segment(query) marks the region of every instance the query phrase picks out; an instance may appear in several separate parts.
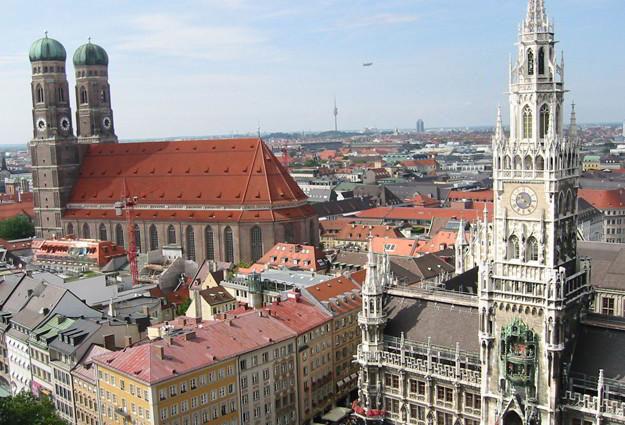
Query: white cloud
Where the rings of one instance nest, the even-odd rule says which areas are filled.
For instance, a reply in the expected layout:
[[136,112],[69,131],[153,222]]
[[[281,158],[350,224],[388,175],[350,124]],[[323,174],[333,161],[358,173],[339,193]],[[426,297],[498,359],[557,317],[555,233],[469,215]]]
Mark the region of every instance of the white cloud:
[[160,14],[155,14],[133,18],[130,23],[135,33],[130,35],[117,46],[120,50],[139,51],[159,55],[224,61],[238,59],[252,55],[256,57],[261,52],[266,54],[277,53],[270,47],[268,37],[257,30],[243,26],[198,24],[189,18],[171,16]]
[[388,26],[412,23],[419,20],[419,16],[412,14],[386,13],[380,13],[366,16],[344,18],[330,27],[322,30],[323,31],[336,31],[358,29],[377,26]]

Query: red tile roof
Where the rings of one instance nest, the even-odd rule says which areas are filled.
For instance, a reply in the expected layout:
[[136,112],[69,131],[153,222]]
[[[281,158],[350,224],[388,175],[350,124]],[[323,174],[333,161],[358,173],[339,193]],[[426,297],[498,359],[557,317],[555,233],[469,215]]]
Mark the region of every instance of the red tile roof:
[[453,190],[449,192],[448,199],[451,200],[469,200],[487,202],[493,202],[493,190],[468,191]]
[[[22,197],[21,202],[9,201],[4,201],[0,202],[0,220],[11,218],[19,215],[23,215],[30,218],[34,217],[34,211],[33,200],[32,195]],[[8,197],[4,199],[9,199],[12,197]]]
[[[431,220],[435,218],[462,219],[470,221],[482,218],[482,210],[478,209],[463,209],[441,208],[407,207],[380,207],[363,211],[357,213],[356,217],[363,219],[400,220]],[[492,216],[492,204],[487,206],[489,213],[489,220]]]
[[438,162],[436,160],[432,159],[422,159],[418,160],[408,160],[400,162],[400,166],[401,165],[405,167],[425,167],[430,168],[434,167],[434,168],[438,166]]
[[291,298],[286,301],[271,304],[264,309],[270,311],[271,316],[276,318],[298,334],[302,334],[322,325],[330,321],[331,317],[327,314],[323,312],[317,307],[300,297],[296,299]]
[[67,261],[76,261],[77,258],[81,258],[101,267],[105,266],[111,259],[126,256],[125,249],[110,241],[103,241],[88,239],[84,239],[62,238],[64,239],[33,240],[32,245],[35,262],[41,262],[54,261],[58,262]]
[[602,189],[579,189],[578,196],[582,198],[594,206],[594,207],[602,210],[607,209],[625,209],[625,189],[614,189],[610,190]]
[[329,267],[324,252],[317,247],[309,245],[282,243],[277,243],[258,260],[256,264],[252,265],[249,269],[239,269],[239,273],[246,274],[255,271],[257,272],[263,269],[266,264],[269,267],[284,267],[294,269],[313,271],[325,271]]
[[362,300],[360,294],[361,285],[357,283],[348,276],[340,276],[335,278],[313,286],[307,287],[306,290],[313,298],[322,303],[327,302],[327,308],[334,314],[340,314],[360,309],[362,305]]
[[[188,333],[157,340],[152,342],[97,357],[95,361],[99,364],[126,374],[136,379],[152,384],[179,376],[192,371],[274,343],[297,336],[287,321],[254,311],[249,311],[239,315],[229,315],[227,320],[219,321],[207,321],[197,325],[189,324],[195,334]],[[298,308],[304,306],[302,314],[307,318],[315,319],[307,311],[306,303],[297,303]],[[159,356],[162,348],[163,357]],[[321,316],[320,311],[316,316]]]
[[69,204],[111,204],[123,197],[125,184],[127,187],[127,195],[138,196],[138,204],[187,204],[221,206],[234,206],[251,205],[258,206],[283,205],[307,199],[305,195],[265,144],[259,139],[208,140],[90,145],[81,166],[80,177],[74,186]]
[[374,237],[401,237],[403,236],[399,230],[394,226],[380,225],[357,224],[344,221],[332,221],[333,225],[341,223],[340,227],[331,227],[326,229],[325,224],[328,221],[324,221],[324,227],[322,227],[322,236],[330,237],[337,240],[344,241],[349,241],[362,242],[367,240],[370,235]]

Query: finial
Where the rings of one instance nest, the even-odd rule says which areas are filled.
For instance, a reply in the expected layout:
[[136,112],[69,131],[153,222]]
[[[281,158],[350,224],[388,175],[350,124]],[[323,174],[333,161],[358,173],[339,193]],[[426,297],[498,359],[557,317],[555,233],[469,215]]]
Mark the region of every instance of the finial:
[[46,38],[48,38],[48,31],[46,30],[44,31],[45,37]]
[[91,37],[88,37],[88,44],[91,44]]

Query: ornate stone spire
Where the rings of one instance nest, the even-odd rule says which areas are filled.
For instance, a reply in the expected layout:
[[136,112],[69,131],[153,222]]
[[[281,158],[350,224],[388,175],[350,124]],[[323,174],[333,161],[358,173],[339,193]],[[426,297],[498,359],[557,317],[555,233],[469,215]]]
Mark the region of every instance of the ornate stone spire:
[[498,106],[497,113],[497,119],[495,133],[495,137],[499,142],[503,137],[503,130],[502,117],[501,106]]
[[529,0],[528,5],[528,9],[527,16],[525,22],[524,28],[526,32],[538,33],[539,32],[549,32],[550,28],[549,22],[545,11],[544,0]]
[[569,135],[569,139],[572,143],[573,142],[577,135],[577,125],[576,118],[575,103],[572,103],[572,107],[570,119]]

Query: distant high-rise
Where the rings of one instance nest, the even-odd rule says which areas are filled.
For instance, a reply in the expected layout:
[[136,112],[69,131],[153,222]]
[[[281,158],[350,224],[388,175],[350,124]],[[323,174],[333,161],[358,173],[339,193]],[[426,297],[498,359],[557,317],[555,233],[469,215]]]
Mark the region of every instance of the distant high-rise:
[[336,96],[334,99],[334,107],[333,111],[334,119],[334,131],[337,132],[338,132],[338,109],[336,101]]
[[424,133],[425,131],[424,121],[422,119],[418,119],[416,125],[416,129],[417,133]]

